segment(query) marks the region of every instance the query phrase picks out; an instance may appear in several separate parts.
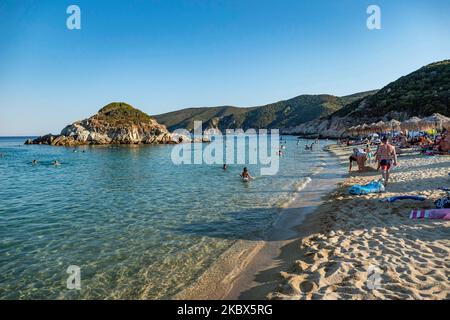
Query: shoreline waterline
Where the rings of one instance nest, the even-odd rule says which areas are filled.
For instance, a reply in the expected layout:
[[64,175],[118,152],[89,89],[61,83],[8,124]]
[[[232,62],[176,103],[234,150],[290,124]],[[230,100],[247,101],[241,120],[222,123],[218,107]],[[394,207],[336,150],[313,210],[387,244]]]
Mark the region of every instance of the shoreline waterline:
[[[328,155],[317,169],[312,172],[311,176],[299,182],[299,188],[292,198],[283,206],[279,207],[279,214],[270,227],[265,230],[264,238],[255,241],[245,240],[238,240],[227,250],[199,277],[195,283],[189,286],[174,296],[176,300],[189,299],[211,300],[213,299],[248,300],[265,299],[267,294],[275,289],[280,282],[272,279],[277,277],[279,273],[287,263],[287,261],[280,261],[279,256],[281,247],[298,240],[302,235],[300,228],[306,217],[314,213],[323,202],[323,198],[335,190],[338,183],[344,180],[345,171],[337,156],[325,147]],[[261,279],[255,280],[261,273],[265,273]]]

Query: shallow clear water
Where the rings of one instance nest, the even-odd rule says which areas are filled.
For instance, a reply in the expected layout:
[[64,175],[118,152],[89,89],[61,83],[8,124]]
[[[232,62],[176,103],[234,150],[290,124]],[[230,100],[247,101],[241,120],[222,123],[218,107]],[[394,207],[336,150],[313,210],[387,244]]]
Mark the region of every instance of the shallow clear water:
[[[238,176],[244,165],[230,165],[227,171],[223,171],[220,165],[173,165],[170,156],[173,146],[151,146],[87,147],[73,148],[22,145],[26,138],[0,138],[0,204],[0,298],[47,299],[169,298],[194,281],[222,253],[238,239],[255,239],[260,237],[295,192],[329,160],[329,156],[319,148],[313,152],[304,150],[304,139],[298,147],[296,137],[285,137],[288,146],[280,160],[280,170],[276,176],[259,176],[258,165],[249,165],[250,172],[258,178],[249,183],[243,183]],[[70,264],[81,267],[81,290],[67,290],[66,285],[67,275],[66,270]],[[50,163],[57,159],[63,164],[57,168]],[[31,166],[32,159],[39,159],[39,165]],[[320,141],[321,147],[328,142]]]

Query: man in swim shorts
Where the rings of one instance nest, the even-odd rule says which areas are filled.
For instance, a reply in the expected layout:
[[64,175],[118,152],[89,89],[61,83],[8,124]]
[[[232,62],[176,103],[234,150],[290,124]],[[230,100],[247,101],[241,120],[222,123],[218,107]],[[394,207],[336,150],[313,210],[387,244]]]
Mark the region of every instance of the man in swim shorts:
[[397,155],[394,146],[390,144],[386,136],[382,138],[382,143],[380,144],[376,153],[379,164],[379,169],[381,169],[382,179],[383,177],[385,186],[387,185],[389,178],[390,173],[389,172],[392,166],[392,164],[397,167]]

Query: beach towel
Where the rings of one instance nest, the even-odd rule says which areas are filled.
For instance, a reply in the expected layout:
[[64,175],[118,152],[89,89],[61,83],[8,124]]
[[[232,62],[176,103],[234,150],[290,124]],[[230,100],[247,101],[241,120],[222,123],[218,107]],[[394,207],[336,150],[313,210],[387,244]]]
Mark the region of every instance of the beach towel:
[[385,189],[383,184],[379,181],[373,181],[365,185],[361,185],[357,184],[349,188],[349,193],[355,195],[365,195],[371,193],[375,193],[384,192]]
[[429,210],[423,209],[415,209],[411,211],[410,215],[410,219],[439,219],[450,220],[450,209],[427,209]]
[[426,198],[421,196],[393,196],[395,197],[390,197],[385,199],[379,200],[382,202],[387,202],[392,203],[398,200],[413,200],[422,201],[426,200]]

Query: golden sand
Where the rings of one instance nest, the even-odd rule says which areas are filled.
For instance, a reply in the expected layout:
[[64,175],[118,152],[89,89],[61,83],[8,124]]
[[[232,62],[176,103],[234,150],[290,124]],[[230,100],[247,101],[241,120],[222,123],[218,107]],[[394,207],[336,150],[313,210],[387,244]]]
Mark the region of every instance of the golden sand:
[[[280,283],[277,289],[267,295],[268,299],[448,299],[450,295],[450,222],[443,220],[409,220],[409,212],[415,208],[434,208],[433,201],[445,195],[438,187],[450,186],[450,156],[429,157],[411,153],[399,156],[399,166],[392,172],[390,182],[385,193],[354,196],[348,193],[348,188],[355,183],[363,184],[380,178],[380,174],[373,168],[364,173],[351,173],[338,189],[325,199],[324,203],[299,226],[299,231],[303,236],[290,245],[289,254],[295,256],[295,262],[280,274]],[[392,203],[381,202],[380,199],[398,195],[419,195],[427,197],[426,201],[403,200]],[[351,148],[334,146],[331,151],[338,155],[343,163],[347,163]]]

